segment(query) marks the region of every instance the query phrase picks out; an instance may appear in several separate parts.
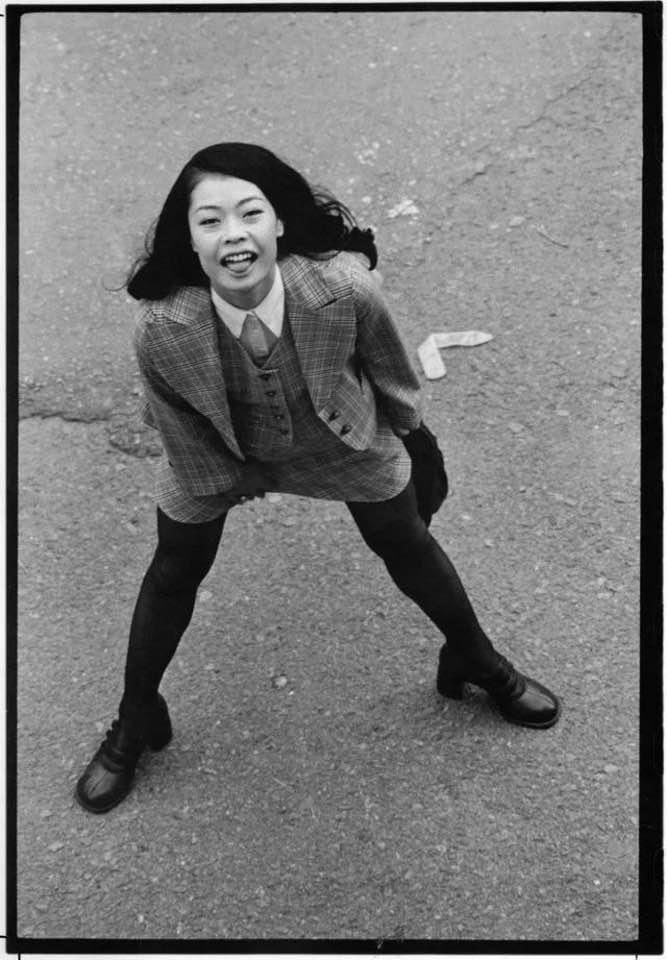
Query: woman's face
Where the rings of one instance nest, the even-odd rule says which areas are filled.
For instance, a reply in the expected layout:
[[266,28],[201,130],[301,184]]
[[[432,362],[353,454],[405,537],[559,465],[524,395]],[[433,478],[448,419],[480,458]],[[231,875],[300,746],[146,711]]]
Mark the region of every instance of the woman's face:
[[248,181],[217,174],[206,174],[191,191],[188,218],[192,246],[213,288],[222,298],[240,308],[249,310],[258,305],[269,292],[274,281],[277,252],[277,239],[284,235],[284,227],[272,206],[258,186]]

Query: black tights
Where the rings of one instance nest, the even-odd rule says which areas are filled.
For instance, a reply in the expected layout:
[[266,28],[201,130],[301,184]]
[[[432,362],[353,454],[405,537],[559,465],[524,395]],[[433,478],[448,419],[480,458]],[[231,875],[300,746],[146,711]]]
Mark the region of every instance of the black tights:
[[132,619],[125,669],[125,682],[121,711],[128,719],[132,718],[132,712],[153,699],[163,674],[175,653],[179,642],[189,623],[193,612],[198,587],[210,569],[215,558],[227,514],[212,521],[196,524],[175,522],[158,508],[157,512],[158,546],[142,583]]
[[[154,698],[162,677],[192,616],[198,587],[212,566],[223,530],[226,514],[213,521],[198,524],[180,523],[171,519],[158,508],[158,546],[142,584],[132,620],[125,672],[125,687],[121,710],[127,717]],[[390,575],[400,590],[417,604],[446,637],[448,644],[470,664],[482,668],[494,665],[496,655],[492,645],[480,626],[455,569],[418,514],[414,488],[412,483],[397,497],[378,503],[347,503],[348,507],[366,543],[384,562]]]

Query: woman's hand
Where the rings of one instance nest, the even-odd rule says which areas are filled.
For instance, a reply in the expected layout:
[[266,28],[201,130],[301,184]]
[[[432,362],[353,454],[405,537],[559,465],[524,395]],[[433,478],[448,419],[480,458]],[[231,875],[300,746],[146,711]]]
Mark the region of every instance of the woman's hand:
[[263,498],[265,495],[265,490],[258,487],[254,488],[245,485],[238,486],[226,492],[225,496],[230,506],[239,505],[256,498]]
[[233,495],[235,503],[239,504],[244,503],[255,498],[263,498],[265,495],[265,491],[261,489],[256,489],[258,490],[250,491],[246,490]]
[[256,498],[263,498],[265,495],[266,480],[262,472],[257,465],[251,462],[245,462],[243,469],[243,475],[241,481],[234,487],[227,491],[227,495],[233,504],[240,504]]

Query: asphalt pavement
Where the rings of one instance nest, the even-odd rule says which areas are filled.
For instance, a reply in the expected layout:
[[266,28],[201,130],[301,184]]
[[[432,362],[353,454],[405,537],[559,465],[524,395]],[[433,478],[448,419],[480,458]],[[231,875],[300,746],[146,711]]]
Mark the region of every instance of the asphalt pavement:
[[[637,935],[641,193],[641,18],[623,11],[247,11],[239,12],[36,12],[23,17],[21,101],[18,903],[18,935],[24,938],[206,939],[633,940]],[[480,692],[466,702],[442,701],[435,689],[438,631],[395,588],[363,543],[343,505],[284,496],[232,510],[215,566],[201,588],[195,618],[163,683],[176,733],[166,751],[142,759],[134,792],[113,812],[97,818],[75,805],[73,785],[113,717],[120,695],[127,630],[138,585],[154,548],[153,478],[158,440],[138,419],[140,386],[131,348],[134,305],[119,287],[180,168],[194,151],[214,141],[239,139],[264,144],[341,197],[377,234],[385,290],[411,354],[432,331],[480,329],[494,338],[481,346],[446,351],[447,376],[425,383],[428,423],[441,439],[453,490],[432,529],[455,563],[485,627],[500,650],[563,697],[563,718],[544,733],[508,726]]]

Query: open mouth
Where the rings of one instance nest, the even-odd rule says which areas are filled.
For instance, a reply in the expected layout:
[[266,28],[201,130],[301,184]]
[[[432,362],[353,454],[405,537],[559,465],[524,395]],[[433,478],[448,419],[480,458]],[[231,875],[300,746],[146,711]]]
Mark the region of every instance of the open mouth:
[[256,254],[249,251],[232,253],[221,258],[220,262],[223,267],[228,267],[234,269],[240,269],[248,266],[254,262],[257,258]]

